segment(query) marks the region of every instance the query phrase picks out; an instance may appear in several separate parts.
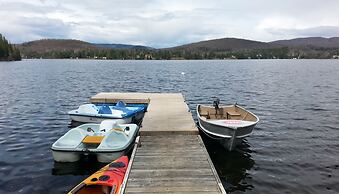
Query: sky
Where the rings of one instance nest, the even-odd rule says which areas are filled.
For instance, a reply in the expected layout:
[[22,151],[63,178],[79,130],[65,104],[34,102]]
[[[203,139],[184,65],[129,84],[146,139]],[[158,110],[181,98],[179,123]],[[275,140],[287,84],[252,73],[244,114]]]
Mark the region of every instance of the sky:
[[77,39],[95,43],[115,43],[134,44],[150,46],[157,48],[170,47],[205,40],[229,37],[240,38],[262,41],[270,41],[303,37],[339,37],[339,0],[221,0],[0,0],[0,32],[13,43],[20,43],[33,40],[50,38],[57,39]]

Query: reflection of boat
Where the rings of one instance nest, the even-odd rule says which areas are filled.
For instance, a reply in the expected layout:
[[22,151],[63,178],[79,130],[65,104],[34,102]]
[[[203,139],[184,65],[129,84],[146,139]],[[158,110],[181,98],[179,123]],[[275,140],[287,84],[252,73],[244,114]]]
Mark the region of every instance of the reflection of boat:
[[253,129],[259,120],[257,116],[236,104],[228,106],[219,106],[219,98],[214,102],[214,106],[200,105],[197,106],[197,112],[199,124],[201,130],[213,139],[215,139],[230,151],[234,149],[236,145],[240,143],[242,139],[250,135]]
[[252,157],[252,150],[245,138],[238,147],[237,151],[228,152],[217,142],[207,136],[203,133],[201,136],[205,144],[213,163],[218,170],[218,174],[224,186],[228,193],[238,193],[236,192],[244,193],[248,190],[253,190],[254,186],[252,181],[252,173],[255,173],[255,170],[251,172],[251,168],[253,170],[255,163],[254,159]]
[[121,185],[123,181],[124,177],[128,164],[128,158],[127,156],[123,156],[111,163],[105,166],[83,181],[69,192],[69,194],[87,194],[91,193],[100,194],[118,194],[120,190]]
[[52,151],[54,160],[58,162],[74,162],[79,160],[83,154],[95,154],[99,162],[109,162],[127,153],[131,149],[139,128],[136,124],[116,124],[116,121],[112,120],[106,120],[99,124],[84,124],[78,127],[74,128],[70,130],[64,135],[57,140],[52,146]]
[[51,174],[56,176],[61,175],[88,175],[92,174],[98,169],[99,169],[104,166],[104,163],[99,163],[97,160],[95,155],[89,155],[85,157],[83,157],[78,161],[70,163],[56,162],[54,162]]
[[144,104],[130,104],[126,105],[123,101],[118,101],[115,105],[111,104],[87,104],[81,105],[78,109],[70,111],[68,113],[73,121],[85,123],[99,123],[106,119],[113,119],[120,123],[130,123],[135,122],[141,120],[148,106]]

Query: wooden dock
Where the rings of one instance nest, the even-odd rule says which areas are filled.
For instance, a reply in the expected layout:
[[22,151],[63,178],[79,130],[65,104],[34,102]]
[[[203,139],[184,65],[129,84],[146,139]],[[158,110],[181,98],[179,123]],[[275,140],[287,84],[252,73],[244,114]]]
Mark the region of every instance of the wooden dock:
[[205,147],[193,120],[192,116],[182,94],[178,93],[99,93],[91,98],[91,102],[115,102],[122,99],[128,103],[149,103],[148,110],[143,120],[142,127],[140,131],[139,145],[134,148],[121,193],[135,194],[140,193],[183,193],[187,194],[194,193],[204,193],[215,194],[219,193],[226,194]]

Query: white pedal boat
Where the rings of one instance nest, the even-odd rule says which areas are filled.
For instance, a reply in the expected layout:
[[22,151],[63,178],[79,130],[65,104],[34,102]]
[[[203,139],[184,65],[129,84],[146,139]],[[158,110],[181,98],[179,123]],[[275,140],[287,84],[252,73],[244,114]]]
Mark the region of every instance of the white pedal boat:
[[74,162],[80,160],[81,156],[85,154],[95,154],[99,162],[107,163],[112,161],[129,152],[132,147],[139,129],[139,127],[135,124],[118,124],[113,120],[106,120],[99,124],[84,124],[70,130],[56,141],[51,147],[53,155],[54,160],[57,162]]
[[117,121],[117,123],[123,124],[124,123],[136,123],[142,119],[147,108],[147,105],[143,104],[136,104],[126,105],[124,102],[120,101],[114,105],[112,104],[87,104],[81,105],[78,109],[70,111],[68,113],[73,121],[84,123],[99,123],[107,119],[113,119]]

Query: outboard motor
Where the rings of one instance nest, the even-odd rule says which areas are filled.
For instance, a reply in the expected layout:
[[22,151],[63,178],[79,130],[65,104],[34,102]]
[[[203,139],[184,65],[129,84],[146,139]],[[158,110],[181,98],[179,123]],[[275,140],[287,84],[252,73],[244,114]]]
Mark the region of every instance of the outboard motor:
[[219,109],[220,99],[217,97],[212,97],[213,100],[214,98],[213,105],[215,109],[215,111],[216,117],[219,113],[218,114]]
[[213,105],[217,111],[219,109],[220,99],[217,97],[211,97],[214,99],[213,104]]

